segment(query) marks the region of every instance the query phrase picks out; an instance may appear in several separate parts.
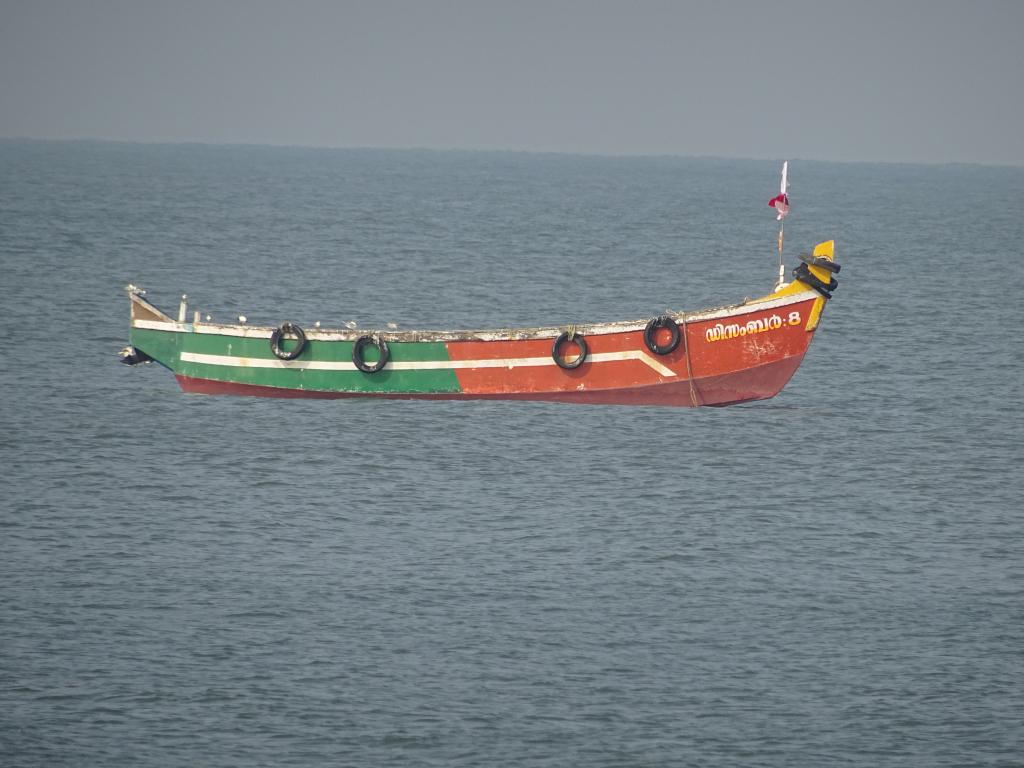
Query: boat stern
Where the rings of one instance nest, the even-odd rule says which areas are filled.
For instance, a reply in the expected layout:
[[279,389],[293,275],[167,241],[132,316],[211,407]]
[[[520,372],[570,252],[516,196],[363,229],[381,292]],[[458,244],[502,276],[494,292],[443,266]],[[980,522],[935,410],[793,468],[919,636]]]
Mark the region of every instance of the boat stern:
[[129,344],[122,349],[119,355],[121,363],[132,366],[155,361],[172,370],[178,357],[180,331],[179,324],[144,298],[146,292],[137,286],[130,284],[124,288],[129,297],[130,313]]

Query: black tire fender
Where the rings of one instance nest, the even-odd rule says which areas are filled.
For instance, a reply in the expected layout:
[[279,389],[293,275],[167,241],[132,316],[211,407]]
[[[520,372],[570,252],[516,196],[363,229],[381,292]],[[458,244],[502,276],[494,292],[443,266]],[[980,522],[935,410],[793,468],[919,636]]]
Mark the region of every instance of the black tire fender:
[[[647,324],[644,333],[644,342],[646,347],[656,355],[666,355],[674,351],[680,343],[680,331],[674,320],[669,315],[663,315],[651,319]],[[654,337],[656,331],[662,328],[670,330],[671,338],[667,344],[660,346],[655,342]]]
[[[306,336],[302,328],[296,324],[286,321],[273,331],[270,338],[270,346],[273,353],[276,357],[282,360],[288,361],[296,359],[305,349],[307,342]],[[292,335],[299,341],[298,345],[292,351],[287,351],[281,347],[281,340],[287,335]]]
[[818,266],[825,269],[830,272],[838,274],[841,270],[841,265],[822,257],[815,257],[802,252],[798,257],[803,263],[813,266]]
[[827,284],[811,273],[806,264],[802,264],[793,270],[793,276],[798,280],[805,283],[818,293],[826,298],[831,298],[831,291],[834,291],[838,286],[838,280],[832,276]]
[[[566,331],[561,333],[555,340],[552,347],[552,356],[555,363],[560,367],[566,370],[570,370],[578,368],[584,361],[588,354],[588,348],[584,337],[580,334]],[[559,355],[559,349],[564,342],[571,342],[577,345],[579,349],[579,355],[574,360],[568,361],[563,358]]]
[[[365,373],[375,373],[383,369],[389,360],[389,349],[386,341],[382,338],[365,335],[358,338],[353,346],[352,355],[352,360],[355,366],[361,371]],[[363,349],[367,346],[374,346],[379,351],[379,358],[374,364],[367,364],[363,358]]]

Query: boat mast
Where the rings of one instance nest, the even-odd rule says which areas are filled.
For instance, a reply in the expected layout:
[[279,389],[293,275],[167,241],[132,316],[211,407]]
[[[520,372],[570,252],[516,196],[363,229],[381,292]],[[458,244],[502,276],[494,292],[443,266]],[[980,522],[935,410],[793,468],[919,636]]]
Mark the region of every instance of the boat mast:
[[784,219],[789,209],[789,204],[787,192],[788,182],[788,161],[784,161],[782,172],[779,196],[773,199],[769,204],[777,210],[777,219],[780,225],[777,242],[778,252],[778,277],[774,290],[780,290],[785,284],[785,270],[783,262],[784,227]]

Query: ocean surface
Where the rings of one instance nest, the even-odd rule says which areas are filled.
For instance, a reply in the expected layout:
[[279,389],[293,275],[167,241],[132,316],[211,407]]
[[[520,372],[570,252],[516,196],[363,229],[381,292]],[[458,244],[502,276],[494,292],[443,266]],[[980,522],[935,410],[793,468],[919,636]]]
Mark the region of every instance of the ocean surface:
[[203,314],[268,323],[481,327],[626,319],[734,302],[769,291],[776,273],[776,221],[764,203],[776,192],[780,162],[677,158],[0,141],[0,305],[5,331],[0,379],[0,766],[61,766],[1018,766],[1024,763],[1024,253],[1024,168],[820,163],[790,158],[792,212],[786,223],[787,263],[819,241],[836,238],[841,282],[800,371],[775,400],[714,410],[475,402],[290,401],[184,395],[164,368],[117,364],[129,328],[125,283],[142,285],[156,304],[173,313],[182,292]]

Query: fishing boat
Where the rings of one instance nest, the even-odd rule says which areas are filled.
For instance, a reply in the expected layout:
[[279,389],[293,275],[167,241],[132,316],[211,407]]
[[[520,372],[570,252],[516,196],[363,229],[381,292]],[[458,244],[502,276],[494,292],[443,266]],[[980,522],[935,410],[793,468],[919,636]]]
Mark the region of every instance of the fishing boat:
[[821,319],[823,308],[837,286],[834,241],[827,241],[801,256],[790,283],[780,281],[769,295],[703,311],[670,313],[634,321],[509,329],[458,331],[303,327],[289,320],[274,328],[204,321],[198,311],[189,322],[184,296],[175,319],[145,299],[145,291],[133,285],[126,286],[130,301],[130,342],[120,355],[129,364],[156,362],[172,371],[185,392],[295,398],[491,399],[672,406],[720,406],[769,398],[779,393],[800,366]]
[[470,331],[419,331],[305,328],[289,320],[276,327],[249,327],[241,315],[235,324],[214,323],[197,311],[188,323],[186,296],[182,296],[175,320],[144,298],[145,291],[133,285],[126,286],[130,301],[130,343],[121,352],[122,362],[133,364],[156,362],[171,370],[185,392],[295,398],[350,398],[539,400],[572,403],[686,406],[720,406],[770,398],[779,393],[802,363],[827,302],[838,285],[834,240],[817,244],[811,253],[802,255],[787,284],[783,262],[784,220],[789,211],[788,160],[782,167],[780,193],[768,201],[780,224],[778,236],[779,274],[773,292],[759,298],[703,311],[670,313],[638,320],[595,324]]

